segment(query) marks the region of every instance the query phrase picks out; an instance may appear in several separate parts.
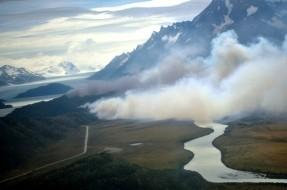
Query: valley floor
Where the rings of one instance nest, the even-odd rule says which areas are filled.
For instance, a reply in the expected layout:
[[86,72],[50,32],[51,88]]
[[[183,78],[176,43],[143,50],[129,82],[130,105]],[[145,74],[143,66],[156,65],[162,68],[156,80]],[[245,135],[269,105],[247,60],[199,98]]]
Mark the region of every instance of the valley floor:
[[209,134],[213,130],[200,128],[195,125],[191,122],[161,121],[157,122],[143,122],[119,120],[117,121],[108,121],[97,123],[94,125],[90,125],[90,134],[88,150],[89,153],[108,152],[113,154],[117,157],[122,158],[130,162],[140,166],[155,169],[170,169],[181,168],[183,164],[188,162],[192,157],[192,153],[183,149],[184,143],[188,140],[197,138]]
[[[1,185],[0,186],[16,189],[26,186],[37,189],[51,189],[60,187],[74,189],[84,184],[85,189],[92,189],[96,188],[105,189],[166,189],[170,189],[174,190],[179,189],[255,189],[274,189],[279,190],[287,188],[286,184],[250,184],[246,183],[238,184],[217,184],[209,183],[203,179],[200,175],[194,172],[189,172],[182,169],[183,165],[192,158],[192,153],[183,149],[184,142],[209,134],[213,130],[206,128],[199,128],[191,122],[161,121],[155,122],[142,122],[122,120],[115,121],[97,121],[89,125],[89,139],[87,149],[87,153],[79,158],[40,171],[36,171],[27,176]],[[228,128],[226,134],[218,138],[215,143],[223,152],[224,156],[224,162],[234,168],[266,172],[271,171],[278,174],[286,174],[286,150],[287,146],[285,133],[286,134],[285,124],[260,124],[253,126],[246,125],[232,126]],[[35,156],[31,158],[30,164],[34,162],[34,166],[27,164],[26,167],[33,167],[37,164],[50,161],[77,153],[82,151],[84,141],[85,137],[84,128],[80,127],[68,135],[62,140],[52,145],[48,146],[47,151]],[[108,153],[108,160],[103,152]],[[131,183],[127,187],[126,183]]]
[[[95,154],[103,152],[107,152],[113,154],[116,158],[121,158],[144,167],[156,169],[172,169],[181,167],[192,158],[192,153],[189,152],[183,149],[183,144],[185,141],[206,135],[212,131],[209,129],[203,129],[198,127],[191,122],[177,122],[173,121],[151,122],[140,122],[119,120],[117,121],[98,121],[93,124],[89,125],[88,143],[86,149],[87,154]],[[85,130],[82,126],[74,129],[69,130],[64,137],[60,140],[47,146],[36,153],[30,156],[29,160],[20,166],[1,176],[1,181],[16,176],[21,176],[29,171],[36,172],[36,169],[46,165],[78,155],[83,151],[83,149],[85,138]],[[46,169],[52,169],[73,161],[69,159],[66,163],[61,163],[54,165]],[[72,160],[79,160],[78,156]]]

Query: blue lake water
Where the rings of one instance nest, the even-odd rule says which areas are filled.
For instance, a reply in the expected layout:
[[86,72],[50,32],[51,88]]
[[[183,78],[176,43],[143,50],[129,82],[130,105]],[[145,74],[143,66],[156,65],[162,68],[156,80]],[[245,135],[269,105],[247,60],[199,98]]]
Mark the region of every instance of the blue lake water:
[[42,101],[48,101],[58,97],[62,95],[62,94],[53,95],[47,96],[40,96],[36,97],[22,98],[14,99],[15,96],[28,90],[42,86],[44,86],[55,82],[67,85],[73,87],[71,88],[76,88],[80,85],[86,82],[87,80],[86,78],[92,75],[94,73],[82,73],[84,74],[72,75],[74,76],[57,77],[51,78],[41,81],[32,82],[19,85],[12,85],[8,86],[0,87],[0,99],[2,99],[6,100],[5,104],[8,104],[13,106],[13,108],[1,109],[0,110],[0,117],[4,117],[5,116],[11,112],[16,108],[19,108],[27,105],[36,103]]

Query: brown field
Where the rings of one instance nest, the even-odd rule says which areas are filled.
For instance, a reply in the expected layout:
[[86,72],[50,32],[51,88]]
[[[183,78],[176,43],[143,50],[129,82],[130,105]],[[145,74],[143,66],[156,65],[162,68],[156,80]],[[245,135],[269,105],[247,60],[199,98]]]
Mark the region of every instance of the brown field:
[[[82,156],[81,157],[105,151],[112,153],[115,157],[119,157],[142,166],[157,169],[169,168],[168,169],[180,167],[192,158],[192,153],[183,149],[183,143],[188,140],[205,135],[211,132],[211,130],[198,128],[193,123],[169,121],[161,122],[144,122],[122,121],[103,121],[90,125],[88,147],[87,154]],[[62,140],[56,142],[43,149],[35,155],[32,155],[29,161],[21,166],[21,167],[11,171],[1,178],[5,178],[18,175],[50,163],[81,153],[83,149],[85,132],[85,128],[80,127],[75,129],[71,129]],[[79,157],[73,160],[58,164],[44,169],[43,172],[47,170],[53,169],[70,163],[81,158]],[[144,143],[137,146],[130,146],[134,143]]]
[[216,139],[215,144],[223,153],[223,162],[227,165],[232,168],[244,170],[262,172],[272,174],[278,174],[287,175],[287,123],[274,123],[272,124],[241,125],[235,125],[228,128],[224,135]]
[[[145,167],[156,169],[172,169],[180,167],[192,158],[192,153],[184,150],[183,145],[184,142],[207,134],[212,131],[209,129],[203,129],[196,126],[190,122],[177,122],[173,121],[151,122],[116,121],[107,121],[90,127],[90,136],[88,150],[90,153],[106,151],[113,153],[114,156],[118,156],[138,165]],[[137,146],[132,146],[133,143],[143,143]]]

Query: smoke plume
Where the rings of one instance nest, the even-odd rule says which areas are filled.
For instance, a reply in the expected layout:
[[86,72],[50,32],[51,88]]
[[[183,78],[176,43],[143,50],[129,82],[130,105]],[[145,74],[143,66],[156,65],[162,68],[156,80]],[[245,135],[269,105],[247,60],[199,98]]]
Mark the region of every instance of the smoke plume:
[[287,39],[280,48],[263,38],[258,39],[257,43],[246,45],[240,44],[237,39],[237,35],[232,31],[228,31],[215,38],[212,43],[212,50],[209,56],[205,58],[200,57],[188,61],[184,58],[180,59],[171,55],[158,66],[137,76],[133,76],[133,85],[123,81],[123,84],[130,84],[124,88],[124,95],[119,97],[105,98],[88,105],[89,110],[100,118],[105,119],[153,119],[157,120],[166,119],[191,120],[200,121],[214,121],[229,116],[258,111],[263,111],[277,114],[287,112]]
[[183,58],[179,56],[171,56],[173,57],[168,57],[162,62],[165,64],[161,64],[149,70],[143,72],[136,75],[125,76],[118,79],[113,80],[101,81],[93,81],[95,80],[88,81],[83,85],[71,91],[66,95],[71,96],[78,96],[82,97],[90,95],[98,95],[105,94],[111,92],[118,92],[116,93],[124,92],[130,89],[139,89],[143,90],[152,87],[158,87],[164,85],[172,84],[183,77],[188,76],[195,68],[191,65],[185,64]]

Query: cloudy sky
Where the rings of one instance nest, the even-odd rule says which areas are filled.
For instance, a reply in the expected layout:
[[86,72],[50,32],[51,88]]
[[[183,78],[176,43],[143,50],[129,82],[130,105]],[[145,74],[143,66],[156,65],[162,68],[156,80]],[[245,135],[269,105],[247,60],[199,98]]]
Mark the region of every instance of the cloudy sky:
[[153,31],[158,31],[161,26],[165,26],[178,21],[190,20],[206,7],[211,0],[105,0],[60,0],[56,1],[36,0],[0,0],[0,66],[8,64],[19,67],[25,67],[33,71],[38,71],[48,66],[55,65],[63,61],[71,61],[83,71],[100,69],[104,66],[116,55],[133,50],[137,45],[142,43],[147,40]]

